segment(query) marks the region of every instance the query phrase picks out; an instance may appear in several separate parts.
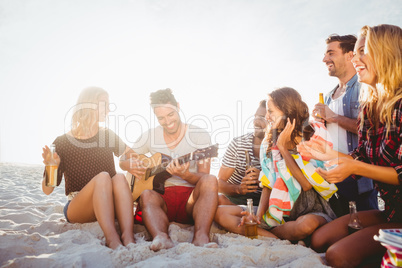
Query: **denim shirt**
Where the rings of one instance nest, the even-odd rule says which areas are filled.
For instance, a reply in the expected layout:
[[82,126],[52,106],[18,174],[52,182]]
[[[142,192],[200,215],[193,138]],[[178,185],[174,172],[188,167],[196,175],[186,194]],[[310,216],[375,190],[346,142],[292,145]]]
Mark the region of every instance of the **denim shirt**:
[[[361,85],[358,81],[357,73],[346,83],[346,89],[345,94],[343,98],[343,112],[345,117],[357,119],[359,112],[359,97]],[[366,192],[373,189],[373,184],[372,180],[368,178],[363,177],[357,181],[359,194]],[[348,151],[350,152],[355,149],[358,145],[358,135],[354,133],[347,131],[347,139]],[[332,96],[338,87],[337,85],[334,89],[325,96],[325,104],[328,106],[332,99]]]
[[[355,74],[346,84],[346,91],[343,97],[343,112],[344,116],[349,118],[356,119],[359,113],[359,97],[361,85],[357,80],[357,75]],[[349,152],[355,149],[358,145],[358,135],[354,133],[347,131],[347,143]],[[325,96],[325,104],[328,106],[332,99],[332,96],[338,87],[337,85],[334,89]]]

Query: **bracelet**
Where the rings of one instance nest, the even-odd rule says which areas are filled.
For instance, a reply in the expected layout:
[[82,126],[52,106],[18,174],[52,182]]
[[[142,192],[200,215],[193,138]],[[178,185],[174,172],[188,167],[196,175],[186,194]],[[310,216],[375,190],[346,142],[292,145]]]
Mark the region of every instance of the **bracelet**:
[[359,160],[360,156],[354,153],[352,153],[351,156],[354,160]]

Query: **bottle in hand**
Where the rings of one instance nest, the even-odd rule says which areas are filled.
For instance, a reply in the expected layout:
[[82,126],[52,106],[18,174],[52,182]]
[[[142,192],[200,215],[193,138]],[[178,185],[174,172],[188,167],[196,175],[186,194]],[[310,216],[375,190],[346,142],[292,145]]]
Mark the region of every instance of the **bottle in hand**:
[[349,202],[350,214],[350,218],[348,226],[348,230],[349,234],[351,234],[359,230],[363,229],[363,228],[358,217],[357,212],[356,205],[355,201],[351,201]]
[[[324,100],[323,93],[319,93],[319,103],[324,104]],[[317,117],[322,118],[319,114],[316,114]]]
[[247,199],[247,213],[248,211],[247,217],[245,223],[245,236],[249,238],[253,239],[258,237],[257,230],[257,223],[254,219],[253,200],[251,199]]
[[50,145],[50,155],[51,153],[50,159],[47,165],[46,166],[46,186],[49,187],[56,187],[57,185],[57,180],[58,166],[57,162],[54,158],[55,149],[56,149],[54,144]]
[[[246,163],[245,169],[245,173],[248,174],[251,172],[255,172],[253,171],[247,171],[251,168],[255,168],[255,167],[252,163],[249,151],[245,151]],[[256,184],[252,184],[258,186],[258,181]]]
[[323,93],[319,93],[319,102],[323,104],[324,104],[324,98]]
[[245,151],[246,164],[245,168],[247,173],[247,170],[254,167],[251,162],[251,158],[249,154],[249,151]]

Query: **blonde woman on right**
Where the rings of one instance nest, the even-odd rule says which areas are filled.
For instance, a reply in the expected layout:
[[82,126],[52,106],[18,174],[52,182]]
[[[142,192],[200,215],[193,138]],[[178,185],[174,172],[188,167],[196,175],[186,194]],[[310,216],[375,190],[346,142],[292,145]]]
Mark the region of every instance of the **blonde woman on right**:
[[402,28],[392,25],[380,25],[372,27],[366,26],[362,28],[354,50],[353,64],[358,74],[360,82],[364,83],[360,98],[361,104],[361,111],[359,117],[359,143],[357,148],[348,155],[343,154],[331,149],[323,143],[313,139],[300,145],[298,149],[302,155],[311,156],[316,159],[329,161],[329,165],[338,165],[334,169],[326,171],[318,167],[317,172],[329,182],[334,183],[340,182],[353,173],[356,180],[361,176],[371,178],[385,203],[385,211],[373,210],[357,212],[363,228],[349,235],[348,228],[349,214],[337,219],[323,226],[313,233],[311,247],[318,252],[325,252],[328,264],[333,267],[379,267],[383,256],[386,250],[380,243],[374,240],[373,236],[378,234],[380,229],[393,228],[402,228],[402,72]]

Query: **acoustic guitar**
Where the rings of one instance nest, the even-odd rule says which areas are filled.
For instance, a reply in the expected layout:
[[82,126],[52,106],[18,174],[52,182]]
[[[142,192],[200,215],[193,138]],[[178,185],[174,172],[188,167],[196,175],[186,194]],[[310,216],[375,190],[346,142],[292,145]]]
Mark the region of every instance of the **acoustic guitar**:
[[[171,157],[161,153],[157,153],[149,157],[142,155],[138,155],[138,159],[142,161],[147,168],[144,175],[138,178],[131,174],[132,173],[127,172],[126,179],[129,183],[134,201],[137,200],[144,190],[154,190],[159,193],[163,194],[165,190],[164,185],[165,181],[172,176],[172,175],[165,170],[172,160]],[[191,153],[182,156],[177,158],[180,164],[183,164],[193,160],[198,161],[209,158],[217,157],[218,153],[218,143],[209,147],[197,150]]]

